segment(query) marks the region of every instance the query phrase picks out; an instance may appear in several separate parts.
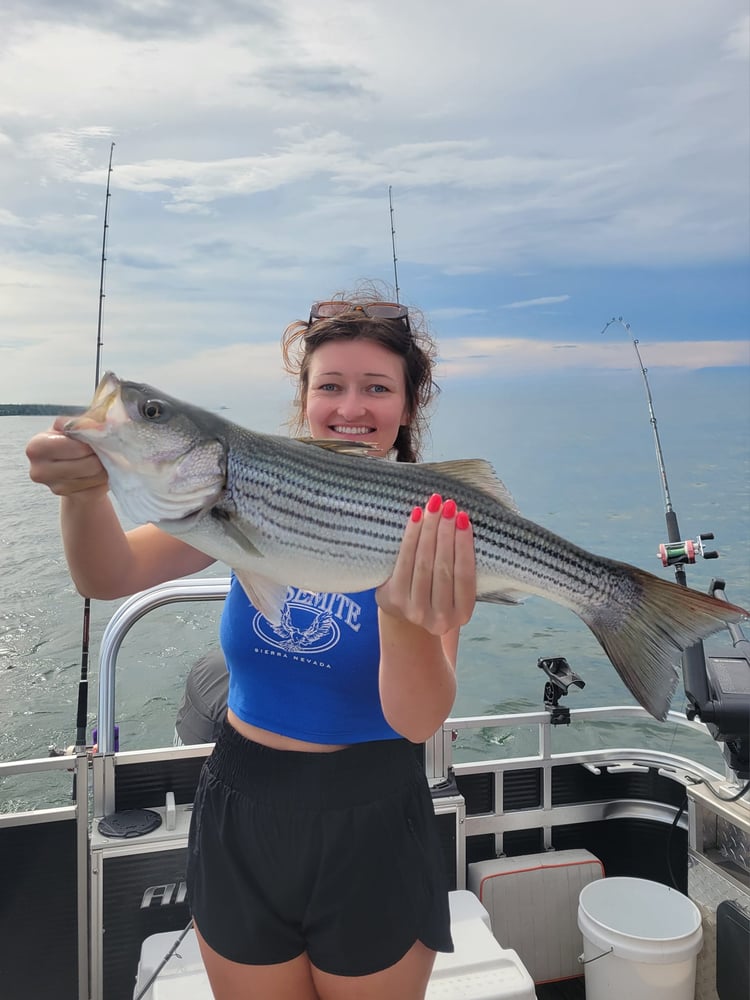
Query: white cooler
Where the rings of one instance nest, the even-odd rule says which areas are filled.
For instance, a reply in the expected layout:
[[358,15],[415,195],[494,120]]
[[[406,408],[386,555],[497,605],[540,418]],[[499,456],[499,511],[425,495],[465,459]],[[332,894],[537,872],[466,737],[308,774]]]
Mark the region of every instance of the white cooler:
[[[455,949],[453,954],[438,953],[425,1000],[535,1000],[534,983],[515,951],[500,946],[491,931],[489,914],[474,894],[465,889],[450,893],[451,926]],[[212,1000],[212,995],[201,959],[195,935],[191,928],[142,1000]],[[143,989],[179,935],[174,932],[151,935],[142,945],[134,997]]]

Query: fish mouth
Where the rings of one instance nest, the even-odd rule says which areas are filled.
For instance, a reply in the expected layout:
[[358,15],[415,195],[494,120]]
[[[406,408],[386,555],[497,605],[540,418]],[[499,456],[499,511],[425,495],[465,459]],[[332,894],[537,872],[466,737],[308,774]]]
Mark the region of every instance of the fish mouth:
[[107,372],[100,381],[97,387],[90,407],[85,413],[66,422],[64,429],[64,433],[91,432],[103,432],[106,428],[108,415],[113,404],[119,399],[121,382],[113,372]]

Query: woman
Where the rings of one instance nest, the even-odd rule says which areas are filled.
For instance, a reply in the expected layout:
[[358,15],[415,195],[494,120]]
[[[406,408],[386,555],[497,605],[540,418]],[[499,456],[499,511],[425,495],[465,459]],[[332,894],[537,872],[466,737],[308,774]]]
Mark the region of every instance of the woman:
[[[452,950],[446,889],[429,788],[411,744],[425,740],[440,727],[453,705],[459,627],[470,619],[475,599],[474,548],[469,517],[450,499],[433,496],[410,514],[392,577],[374,592],[316,595],[289,588],[281,625],[274,627],[255,610],[234,578],[222,613],[221,639],[230,674],[227,718],[198,786],[188,853],[189,900],[204,961],[216,1000],[252,997],[256,1000],[418,1000],[423,997],[437,950]],[[298,425],[311,437],[368,443],[374,457],[416,462],[427,408],[435,390],[432,374],[434,347],[404,306],[367,296],[315,303],[308,321],[291,324],[281,340],[285,367],[298,378]],[[71,574],[82,595],[110,600],[207,567],[212,559],[150,524],[125,533],[108,498],[106,473],[86,446],[63,436],[59,419],[50,432],[33,437],[27,448],[32,477],[62,497],[62,534]]]

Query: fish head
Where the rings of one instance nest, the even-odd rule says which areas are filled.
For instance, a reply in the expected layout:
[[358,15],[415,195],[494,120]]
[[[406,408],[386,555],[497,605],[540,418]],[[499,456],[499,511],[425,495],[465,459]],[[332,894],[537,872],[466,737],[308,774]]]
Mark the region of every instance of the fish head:
[[111,490],[123,512],[136,523],[193,522],[221,498],[226,483],[226,446],[210,426],[211,415],[145,384],[123,381],[109,371],[100,381],[89,409],[83,414],[68,421],[64,428],[65,435],[85,442],[94,450],[107,471]]

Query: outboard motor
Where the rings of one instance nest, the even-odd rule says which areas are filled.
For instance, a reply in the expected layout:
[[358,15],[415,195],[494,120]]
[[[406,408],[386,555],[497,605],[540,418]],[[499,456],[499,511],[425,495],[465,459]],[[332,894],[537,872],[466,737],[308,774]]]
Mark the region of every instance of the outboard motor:
[[[686,714],[689,719],[699,718],[706,726],[713,739],[724,744],[723,754],[728,766],[741,782],[750,779],[750,643],[738,625],[728,625],[734,645],[712,654],[707,654],[701,642],[683,653],[683,682],[688,703]],[[724,580],[712,580],[708,592],[720,600],[726,600]]]

